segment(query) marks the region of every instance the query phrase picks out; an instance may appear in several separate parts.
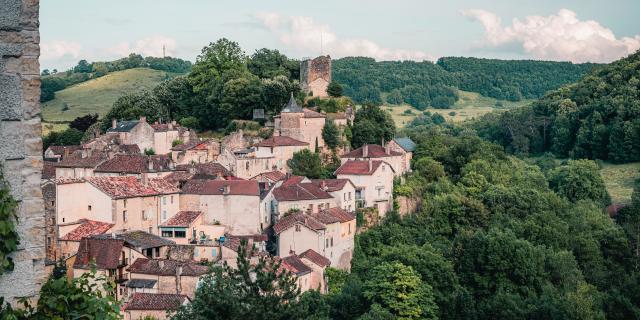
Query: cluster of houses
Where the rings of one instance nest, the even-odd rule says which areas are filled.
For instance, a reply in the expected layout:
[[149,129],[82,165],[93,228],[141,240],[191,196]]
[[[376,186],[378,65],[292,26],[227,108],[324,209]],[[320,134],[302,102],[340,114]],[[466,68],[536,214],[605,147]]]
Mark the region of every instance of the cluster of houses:
[[[393,208],[393,179],[407,172],[415,145],[409,138],[399,138],[382,145],[366,145],[342,154],[341,165],[335,172],[336,178],[318,180],[292,175],[287,164],[295,152],[306,149],[325,151],[322,131],[327,115],[297,105],[293,97],[273,122],[274,135],[267,139],[247,137],[240,131],[221,139],[199,139],[194,132],[175,123],[148,123],[144,117],[136,121],[115,121],[106,132],[79,146],[51,146],[46,151],[42,186],[46,204],[46,230],[47,260],[52,263],[64,259],[70,277],[78,277],[92,268],[117,283],[113,296],[123,303],[124,319],[136,319],[147,316],[165,319],[165,311],[189,302],[195,293],[199,279],[209,271],[205,263],[234,265],[242,242],[255,249],[253,257],[269,254],[279,257],[284,268],[296,276],[300,290],[328,290],[324,271],[329,267],[349,270],[356,231],[355,210],[372,206],[382,215]],[[353,120],[353,111],[331,116],[340,128]]]

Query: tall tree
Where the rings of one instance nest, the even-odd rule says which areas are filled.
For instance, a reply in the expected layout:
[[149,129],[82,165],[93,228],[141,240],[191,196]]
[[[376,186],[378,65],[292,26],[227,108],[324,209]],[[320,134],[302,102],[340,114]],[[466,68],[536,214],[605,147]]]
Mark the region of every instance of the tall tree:
[[333,150],[337,148],[340,143],[340,133],[338,128],[332,120],[327,120],[322,130],[322,135],[323,139],[329,148]]
[[390,141],[395,136],[395,124],[390,114],[376,105],[366,105],[358,110],[355,116],[354,125],[352,129],[352,140],[351,142],[354,148],[360,147],[365,144],[379,144],[383,141]]

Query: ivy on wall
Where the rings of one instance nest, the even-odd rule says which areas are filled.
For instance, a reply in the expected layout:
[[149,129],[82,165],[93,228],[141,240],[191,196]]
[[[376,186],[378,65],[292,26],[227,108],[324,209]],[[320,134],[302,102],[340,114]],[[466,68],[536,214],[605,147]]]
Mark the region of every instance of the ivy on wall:
[[12,258],[8,256],[16,250],[19,243],[19,237],[16,228],[17,215],[16,217],[17,201],[12,196],[9,188],[0,170],[0,239],[3,239],[0,242],[0,275],[7,271],[13,270],[14,264]]

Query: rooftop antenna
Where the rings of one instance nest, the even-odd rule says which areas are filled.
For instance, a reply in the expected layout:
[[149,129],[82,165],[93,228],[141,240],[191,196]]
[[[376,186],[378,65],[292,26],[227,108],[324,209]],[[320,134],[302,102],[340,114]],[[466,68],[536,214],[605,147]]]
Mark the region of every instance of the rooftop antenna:
[[162,50],[163,48],[163,58],[165,58],[165,46],[164,44]]

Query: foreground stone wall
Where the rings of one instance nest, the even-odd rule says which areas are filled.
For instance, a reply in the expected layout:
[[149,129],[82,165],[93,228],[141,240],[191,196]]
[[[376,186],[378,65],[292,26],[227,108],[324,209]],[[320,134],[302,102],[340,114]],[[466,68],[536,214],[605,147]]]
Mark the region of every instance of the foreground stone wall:
[[18,231],[20,235],[20,244],[17,252],[13,254],[15,269],[0,276],[0,295],[13,304],[19,297],[36,297],[40,287],[47,275],[44,271],[45,251],[45,215],[40,183],[43,163],[41,134],[40,111],[39,41],[38,0],[0,0],[0,160],[3,166],[3,171],[15,198],[19,201],[18,222]]

